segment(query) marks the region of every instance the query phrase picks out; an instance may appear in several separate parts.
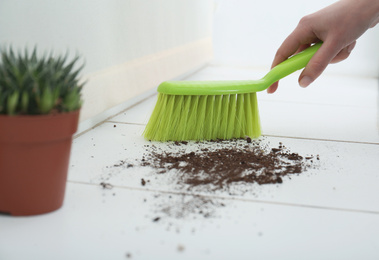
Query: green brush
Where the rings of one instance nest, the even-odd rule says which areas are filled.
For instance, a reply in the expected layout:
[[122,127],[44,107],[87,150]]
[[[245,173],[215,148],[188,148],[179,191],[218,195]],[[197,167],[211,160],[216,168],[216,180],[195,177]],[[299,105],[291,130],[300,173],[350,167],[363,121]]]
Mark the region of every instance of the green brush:
[[275,67],[260,80],[214,81],[167,81],[160,84],[158,88],[158,100],[144,132],[144,139],[158,141],[207,140],[241,138],[248,136],[255,139],[261,135],[261,130],[256,92],[265,90],[275,82],[296,71],[305,67],[311,58],[321,46],[321,43],[317,43],[303,51],[289,58]]

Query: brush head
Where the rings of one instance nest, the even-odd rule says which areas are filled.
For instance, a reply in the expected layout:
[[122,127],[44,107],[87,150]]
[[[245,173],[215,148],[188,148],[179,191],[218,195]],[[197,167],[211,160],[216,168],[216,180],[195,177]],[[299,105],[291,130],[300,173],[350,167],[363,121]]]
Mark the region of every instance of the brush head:
[[261,131],[257,99],[256,93],[236,94],[210,95],[172,95],[159,93],[157,102],[153,112],[144,132],[144,139],[156,141],[172,141],[195,140],[212,140],[221,139],[244,138],[248,136],[255,139],[261,135]]

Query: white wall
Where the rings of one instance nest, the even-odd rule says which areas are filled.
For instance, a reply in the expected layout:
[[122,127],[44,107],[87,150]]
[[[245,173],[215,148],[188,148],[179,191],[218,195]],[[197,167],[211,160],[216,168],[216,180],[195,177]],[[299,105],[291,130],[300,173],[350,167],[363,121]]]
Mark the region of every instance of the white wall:
[[0,0],[0,46],[6,46],[10,44],[22,48],[26,46],[32,47],[36,44],[40,50],[54,50],[59,53],[69,50],[72,56],[77,53],[84,57],[86,66],[83,72],[89,80],[83,92],[85,101],[82,111],[82,120],[92,117],[130,98],[158,85],[161,81],[176,77],[209,61],[212,55],[212,46],[211,39],[213,6],[211,0],[53,0]]
[[[305,0],[267,0],[263,1],[249,0],[215,0],[214,25],[213,37],[214,47],[214,64],[258,67],[268,70],[277,49],[285,38],[291,33],[303,16],[314,12],[334,2],[333,0],[303,1]],[[379,25],[375,28],[370,30],[358,40],[357,44],[350,57],[345,61],[337,64],[331,65],[327,68],[326,72],[360,76],[379,77]]]

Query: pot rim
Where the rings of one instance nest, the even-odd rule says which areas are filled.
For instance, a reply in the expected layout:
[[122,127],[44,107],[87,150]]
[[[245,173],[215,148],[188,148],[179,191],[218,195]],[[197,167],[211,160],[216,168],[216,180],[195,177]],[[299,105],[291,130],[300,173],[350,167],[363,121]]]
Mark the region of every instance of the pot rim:
[[25,143],[42,142],[72,138],[72,135],[77,131],[80,109],[78,110],[66,113],[60,113],[52,115],[40,115],[18,116],[10,116],[4,115],[0,116],[0,143]]

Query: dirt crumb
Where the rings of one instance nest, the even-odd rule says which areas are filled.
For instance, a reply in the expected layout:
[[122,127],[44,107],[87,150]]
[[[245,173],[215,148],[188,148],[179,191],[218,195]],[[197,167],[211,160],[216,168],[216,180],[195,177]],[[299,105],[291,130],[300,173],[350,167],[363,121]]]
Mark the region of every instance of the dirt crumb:
[[180,243],[177,247],[177,251],[180,252],[186,251],[185,250],[185,246],[181,244]]
[[101,182],[100,185],[101,185],[103,189],[112,189],[113,187],[113,185],[109,183]]

